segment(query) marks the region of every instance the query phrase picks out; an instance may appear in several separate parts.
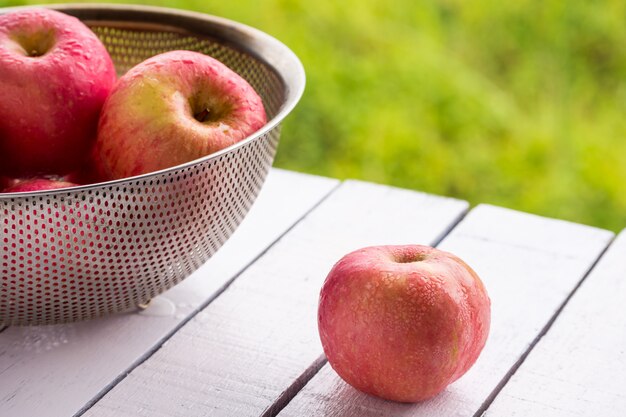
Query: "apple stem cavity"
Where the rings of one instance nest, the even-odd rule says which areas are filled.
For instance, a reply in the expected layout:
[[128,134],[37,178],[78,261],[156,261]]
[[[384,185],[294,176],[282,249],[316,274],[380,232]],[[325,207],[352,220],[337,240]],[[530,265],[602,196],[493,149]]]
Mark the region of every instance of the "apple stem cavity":
[[41,56],[45,54],[45,52],[41,52],[35,49],[32,49],[28,54],[29,57],[37,57]]
[[396,261],[398,263],[412,263],[424,261],[426,257],[422,255],[418,255],[416,256],[406,256],[397,258]]
[[203,109],[203,110],[196,114],[194,116],[195,119],[200,122],[203,123],[209,120],[210,113],[210,109],[206,108]]
[[12,39],[16,42],[23,51],[23,52],[27,57],[36,58],[43,56],[51,50],[55,42],[55,35],[53,31],[49,30],[40,30],[29,36],[29,35],[25,33],[19,34]]
[[425,261],[428,257],[426,253],[405,252],[396,253],[393,260],[397,263],[413,263]]

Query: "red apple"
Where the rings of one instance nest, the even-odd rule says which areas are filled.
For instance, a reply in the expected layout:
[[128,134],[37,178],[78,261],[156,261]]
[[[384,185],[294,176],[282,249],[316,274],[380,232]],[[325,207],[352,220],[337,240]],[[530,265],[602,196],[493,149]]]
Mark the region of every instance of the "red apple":
[[19,181],[14,178],[0,175],[0,192],[5,189],[13,186]]
[[344,257],[332,268],[321,290],[318,314],[319,331],[324,351],[331,366],[349,384],[362,391],[385,399],[404,402],[417,402],[434,396],[465,373],[474,363],[486,342],[490,323],[490,301],[481,280],[467,264],[452,254],[428,246],[409,245],[371,247],[352,252]]
[[266,122],[266,116],[262,101],[253,88],[240,76],[218,61],[206,55],[189,51],[173,51],[152,57],[136,66],[119,79],[103,108],[100,120],[94,155],[98,170],[103,179],[116,179],[150,172],[185,163],[225,148],[247,137],[262,127]]
[[0,15],[0,171],[6,175],[21,176],[36,174],[63,174],[73,170],[83,164],[95,139],[99,112],[115,81],[116,75],[112,61],[104,46],[90,29],[76,18],[48,9],[33,8]]
[[5,193],[22,192],[27,192],[36,191],[57,189],[71,187],[79,185],[71,182],[59,180],[43,178],[39,178],[35,179],[31,179],[17,182],[17,183],[1,191]]

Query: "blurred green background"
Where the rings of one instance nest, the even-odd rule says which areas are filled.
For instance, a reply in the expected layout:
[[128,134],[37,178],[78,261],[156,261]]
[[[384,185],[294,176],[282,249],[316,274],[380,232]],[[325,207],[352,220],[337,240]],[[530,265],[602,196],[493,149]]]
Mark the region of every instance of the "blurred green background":
[[[254,26],[284,41],[302,60],[307,72],[307,90],[300,104],[285,124],[275,166],[340,178],[359,178],[468,200],[472,203],[490,203],[616,230],[626,226],[626,3],[618,1],[530,1],[502,2],[486,0],[393,1],[359,0],[330,1],[276,0],[263,1],[165,0],[133,2],[188,9],[222,16]],[[0,0],[0,6],[41,3],[28,1]]]

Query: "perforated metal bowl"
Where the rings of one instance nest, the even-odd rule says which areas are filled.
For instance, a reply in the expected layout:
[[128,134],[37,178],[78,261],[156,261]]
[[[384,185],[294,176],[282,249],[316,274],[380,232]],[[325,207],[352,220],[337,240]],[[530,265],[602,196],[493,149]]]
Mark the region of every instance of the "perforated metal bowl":
[[[75,321],[133,309],[176,284],[194,271],[218,250],[238,226],[255,200],[273,160],[279,139],[279,124],[300,99],[304,86],[304,72],[298,59],[286,46],[262,32],[228,20],[196,13],[149,7],[110,5],[64,5],[53,7],[77,17],[89,25],[107,47],[120,75],[136,64],[153,55],[170,50],[183,49],[198,51],[215,57],[246,78],[263,99],[269,121],[263,129],[240,143],[213,155],[170,169],[127,179],[63,190],[16,194],[0,194],[0,325],[48,324]],[[12,9],[0,9],[1,13]]]

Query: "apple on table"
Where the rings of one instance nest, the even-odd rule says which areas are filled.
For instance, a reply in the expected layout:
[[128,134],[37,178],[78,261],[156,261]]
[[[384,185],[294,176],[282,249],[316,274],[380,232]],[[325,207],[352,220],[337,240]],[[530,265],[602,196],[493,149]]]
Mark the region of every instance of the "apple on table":
[[331,366],[349,384],[362,391],[385,399],[403,402],[417,402],[433,397],[464,374],[474,364],[486,342],[490,324],[490,301],[485,288],[477,274],[464,262],[454,255],[431,247],[419,245],[393,245],[363,248],[346,255],[331,270],[321,290],[318,314],[319,331],[324,351]]

